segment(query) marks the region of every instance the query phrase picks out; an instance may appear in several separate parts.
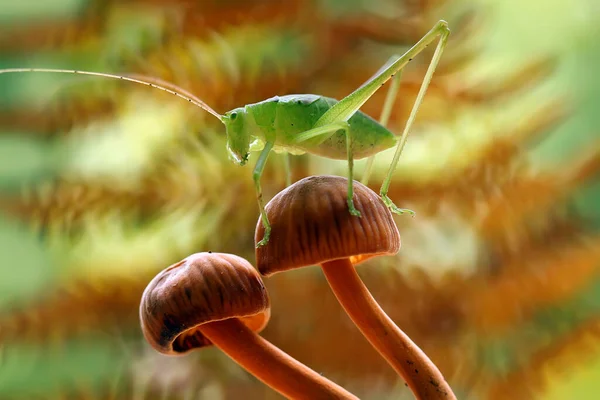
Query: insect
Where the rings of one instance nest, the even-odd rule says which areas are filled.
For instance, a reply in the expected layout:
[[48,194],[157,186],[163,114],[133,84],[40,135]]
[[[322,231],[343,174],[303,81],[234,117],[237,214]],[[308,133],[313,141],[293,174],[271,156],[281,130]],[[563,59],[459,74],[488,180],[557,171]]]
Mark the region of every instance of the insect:
[[[409,210],[398,208],[387,195],[392,176],[406,142],[408,134],[448,39],[450,32],[446,21],[439,20],[430,31],[402,56],[393,56],[383,67],[361,86],[340,101],[321,96],[308,94],[279,96],[231,110],[222,115],[218,113],[193,94],[168,82],[138,75],[115,75],[88,71],[30,68],[3,69],[0,73],[40,72],[68,73],[98,76],[138,83],[165,91],[181,98],[207,111],[225,125],[227,138],[227,149],[233,161],[242,166],[248,161],[251,148],[261,150],[253,172],[257,201],[265,230],[262,240],[257,243],[257,247],[267,244],[271,229],[265,210],[260,181],[268,156],[273,149],[291,153],[309,153],[333,159],[346,159],[348,163],[348,207],[351,214],[360,218],[360,213],[355,207],[353,201],[353,160],[369,157],[363,181],[368,179],[373,158],[378,152],[396,146],[394,156],[379,193],[383,201],[395,214],[414,213]],[[439,36],[439,41],[402,134],[399,139],[384,126],[396,96],[402,68]],[[359,110],[362,105],[391,78],[394,78],[385,101],[380,123]]]

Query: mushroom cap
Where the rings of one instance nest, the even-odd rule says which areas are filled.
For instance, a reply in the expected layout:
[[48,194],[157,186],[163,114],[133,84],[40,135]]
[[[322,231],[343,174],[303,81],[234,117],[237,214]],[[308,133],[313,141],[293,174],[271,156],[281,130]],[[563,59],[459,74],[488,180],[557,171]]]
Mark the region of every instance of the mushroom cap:
[[[266,211],[272,229],[270,238],[267,244],[256,249],[257,267],[262,275],[268,275],[285,270],[318,264],[342,258],[350,258],[353,264],[357,264],[367,259],[378,255],[395,254],[400,248],[400,235],[391,213],[377,194],[361,183],[354,181],[354,206],[362,213],[361,217],[351,216],[347,203],[347,193],[348,179],[336,176],[312,176],[300,180],[279,193],[267,204]],[[256,243],[262,238],[265,231],[260,218],[255,231]]]
[[150,345],[163,354],[177,355],[212,344],[201,332],[199,328],[202,324],[232,318],[238,318],[253,331],[260,332],[266,325],[270,317],[270,301],[265,287],[258,273],[249,262],[240,257],[229,254],[204,252],[194,254],[160,272],[149,284],[143,293],[140,308],[140,317],[143,334]]

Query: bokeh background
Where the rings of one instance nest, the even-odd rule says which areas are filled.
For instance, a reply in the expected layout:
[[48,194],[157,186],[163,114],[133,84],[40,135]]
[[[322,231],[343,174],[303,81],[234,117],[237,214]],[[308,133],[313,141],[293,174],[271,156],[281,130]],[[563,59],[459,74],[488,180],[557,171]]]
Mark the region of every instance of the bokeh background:
[[[441,18],[448,20],[453,32],[402,157],[389,194],[397,205],[415,210],[417,217],[396,216],[404,244],[398,256],[371,260],[358,271],[384,309],[437,363],[461,399],[596,399],[600,390],[600,131],[600,40],[600,7],[595,0],[131,0],[0,0],[0,67],[46,67],[141,73],[170,81],[195,93],[219,112],[276,95],[311,92],[341,99],[372,75],[393,54],[401,54]],[[73,75],[0,74],[0,399],[275,399],[279,397],[214,348],[171,359],[152,351],[141,336],[137,312],[142,290],[158,271],[190,254],[208,250],[235,253],[254,262],[253,235],[258,214],[249,166],[243,168],[228,162],[222,126],[208,114],[168,94],[135,84]],[[279,274],[265,280],[273,302],[272,320],[263,335],[293,356],[365,399],[410,399],[412,395],[343,314],[318,267]],[[407,66],[389,128],[400,133],[432,54],[428,50]],[[346,163],[304,155],[292,157],[293,180],[314,174],[345,174]],[[262,182],[267,199],[285,187],[282,156],[272,153]],[[370,186],[377,191],[393,154],[379,154]],[[362,108],[378,119],[385,93],[384,89]],[[357,162],[358,177],[365,164]]]

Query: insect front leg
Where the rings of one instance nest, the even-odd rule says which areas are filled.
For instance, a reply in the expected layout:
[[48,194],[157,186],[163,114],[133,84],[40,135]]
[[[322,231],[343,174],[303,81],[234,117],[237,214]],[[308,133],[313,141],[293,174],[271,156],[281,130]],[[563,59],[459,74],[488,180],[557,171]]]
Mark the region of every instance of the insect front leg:
[[253,172],[253,177],[259,209],[261,215],[261,219],[264,229],[264,237],[257,243],[256,247],[260,247],[268,243],[271,231],[271,226],[268,219],[265,208],[260,181],[269,154],[274,144],[274,142],[266,142],[262,151],[261,152]]

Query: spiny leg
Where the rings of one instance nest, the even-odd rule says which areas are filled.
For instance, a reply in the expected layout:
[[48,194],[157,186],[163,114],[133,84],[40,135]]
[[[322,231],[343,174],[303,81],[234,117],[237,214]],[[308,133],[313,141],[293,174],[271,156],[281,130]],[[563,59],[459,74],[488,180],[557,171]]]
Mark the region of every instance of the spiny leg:
[[258,204],[264,229],[264,234],[262,240],[255,247],[260,247],[268,243],[271,231],[271,227],[265,209],[260,181],[268,156],[274,144],[273,142],[266,142],[262,151],[261,152],[253,172],[253,176]]
[[[387,92],[379,122],[382,126],[386,127],[388,123],[392,108],[397,97],[400,85],[400,81],[402,73],[401,69],[392,80],[392,82]],[[361,183],[367,186],[372,170],[373,163],[376,156],[377,155],[373,155],[368,158],[363,174]],[[393,58],[394,60],[397,56]]]
[[354,216],[361,217],[361,213],[355,208],[353,200],[353,166],[354,162],[353,155],[353,141],[350,129],[346,128],[345,130],[346,138],[347,155],[348,165],[348,183],[347,202],[349,209],[350,214]]
[[446,45],[449,34],[448,28],[441,33],[439,42],[427,71],[408,119],[401,137],[396,147],[395,153],[386,177],[381,187],[380,194],[384,203],[390,208],[392,212],[399,214],[406,213],[410,213],[414,215],[413,211],[398,208],[387,195],[392,176],[397,166],[400,155],[406,143],[407,139],[408,133],[415,119],[418,110],[422,102],[432,77],[441,57],[443,50]]

